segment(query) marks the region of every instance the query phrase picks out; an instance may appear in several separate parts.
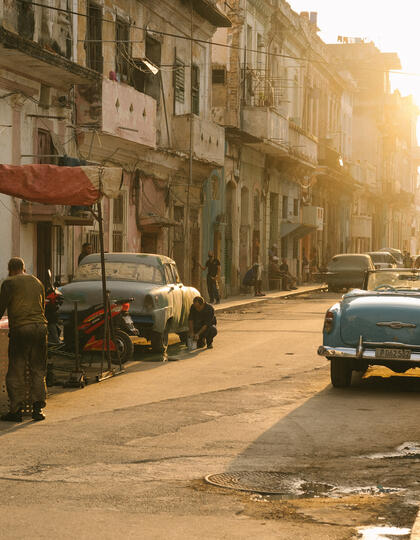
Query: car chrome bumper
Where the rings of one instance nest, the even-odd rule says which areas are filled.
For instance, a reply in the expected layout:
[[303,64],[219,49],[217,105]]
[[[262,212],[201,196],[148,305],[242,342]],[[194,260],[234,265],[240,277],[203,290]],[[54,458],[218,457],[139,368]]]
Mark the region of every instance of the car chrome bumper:
[[[375,360],[379,362],[383,361],[403,363],[411,362],[420,364],[420,351],[412,351],[410,359],[399,359],[395,358],[391,359],[381,359],[376,357],[376,352],[375,348],[366,348],[361,351],[351,347],[338,347],[320,346],[318,349],[318,355],[327,357],[328,358],[349,358],[357,360],[365,360],[370,361]],[[403,348],[410,348],[410,346],[405,347],[401,344]],[[387,344],[381,344],[383,348]]]

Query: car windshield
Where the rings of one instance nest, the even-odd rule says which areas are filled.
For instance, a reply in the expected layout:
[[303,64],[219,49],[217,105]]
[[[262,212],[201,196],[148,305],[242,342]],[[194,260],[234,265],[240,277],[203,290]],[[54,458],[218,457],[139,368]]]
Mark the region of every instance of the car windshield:
[[367,290],[374,291],[413,291],[420,292],[420,271],[415,271],[407,269],[408,270],[394,270],[374,272],[370,273],[368,277]]
[[370,253],[369,255],[374,262],[381,263],[389,263],[393,262],[392,259],[392,258],[389,254],[385,253]]
[[344,257],[335,257],[329,262],[328,266],[328,270],[333,271],[340,269],[350,270],[355,269],[359,270],[362,269],[367,269],[369,266],[369,260],[367,257],[349,256]]
[[[160,284],[164,284],[163,274],[160,268],[150,265],[142,263],[114,261],[107,261],[105,265],[106,269],[106,276],[107,280],[130,281],[142,282]],[[101,262],[94,262],[80,265],[76,272],[75,281],[93,281],[101,279]]]

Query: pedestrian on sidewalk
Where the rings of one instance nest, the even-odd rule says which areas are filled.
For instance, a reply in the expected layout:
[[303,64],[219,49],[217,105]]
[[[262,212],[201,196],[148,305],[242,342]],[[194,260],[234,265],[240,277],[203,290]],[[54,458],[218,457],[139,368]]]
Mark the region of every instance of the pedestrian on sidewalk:
[[193,339],[197,341],[197,347],[200,348],[204,347],[205,341],[207,345],[207,349],[213,349],[213,340],[217,333],[216,325],[217,323],[214,308],[204,300],[200,295],[194,298],[192,306],[191,306],[188,320],[189,322],[189,334]]
[[7,309],[9,324],[9,364],[6,379],[6,384],[9,401],[9,412],[0,417],[1,421],[22,422],[22,411],[25,399],[25,370],[28,365],[33,405],[32,418],[37,421],[46,419],[41,409],[46,406],[46,388],[45,381],[47,358],[47,320],[45,316],[45,295],[44,286],[35,276],[26,274],[25,265],[23,259],[14,257],[9,260],[8,267],[9,277],[3,282],[0,292],[0,319]]
[[207,269],[207,286],[209,298],[209,302],[219,304],[220,302],[220,296],[218,282],[221,266],[220,261],[215,257],[213,252],[209,250],[208,255],[208,259],[204,266],[198,263],[200,267],[203,271]]
[[254,296],[266,296],[262,291],[262,275],[263,265],[257,262],[252,265],[252,267],[247,270],[242,282],[245,287],[254,286]]
[[295,290],[297,289],[296,284],[296,278],[290,274],[288,264],[286,258],[282,258],[282,263],[280,266],[280,270],[284,277],[283,278],[283,289],[288,290]]

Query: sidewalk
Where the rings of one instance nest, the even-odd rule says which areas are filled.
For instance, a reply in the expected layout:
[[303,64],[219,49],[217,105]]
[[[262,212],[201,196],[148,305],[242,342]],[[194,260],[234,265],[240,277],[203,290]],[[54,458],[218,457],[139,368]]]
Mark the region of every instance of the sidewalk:
[[250,306],[273,299],[288,298],[308,293],[327,290],[327,286],[324,284],[314,284],[299,286],[297,290],[287,291],[270,291],[266,293],[266,296],[262,297],[256,297],[253,295],[241,294],[243,295],[234,296],[221,300],[220,304],[214,305],[215,312],[235,309],[239,307]]

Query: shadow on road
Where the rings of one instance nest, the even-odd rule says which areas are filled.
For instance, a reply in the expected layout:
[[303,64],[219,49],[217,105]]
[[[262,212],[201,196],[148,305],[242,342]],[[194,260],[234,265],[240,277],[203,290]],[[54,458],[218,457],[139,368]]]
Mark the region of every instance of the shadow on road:
[[[301,472],[309,478],[333,482],[356,481],[359,471],[353,460],[363,469],[363,458],[368,454],[392,449],[406,441],[420,441],[420,424],[418,420],[418,394],[420,390],[420,376],[394,376],[382,377],[368,374],[355,381],[350,388],[336,389],[329,385],[325,388],[288,412],[244,450],[230,465],[228,471],[281,471],[297,473]],[[364,471],[374,484],[383,484],[391,478],[376,478],[372,471]],[[416,476],[412,466],[420,467],[412,462],[410,475]],[[390,469],[389,474],[399,475]]]

